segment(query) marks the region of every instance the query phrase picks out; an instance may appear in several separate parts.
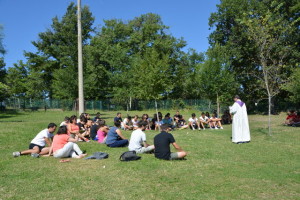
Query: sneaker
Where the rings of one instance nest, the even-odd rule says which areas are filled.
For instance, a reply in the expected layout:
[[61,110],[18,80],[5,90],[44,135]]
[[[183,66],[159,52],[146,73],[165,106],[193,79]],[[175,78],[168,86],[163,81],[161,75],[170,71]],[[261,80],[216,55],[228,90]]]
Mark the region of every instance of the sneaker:
[[205,128],[202,129],[205,130]]
[[220,129],[223,129],[223,127],[220,127]]
[[32,152],[31,157],[38,158],[41,156],[37,153],[33,153]]
[[13,157],[19,157],[21,155],[20,152],[13,152]]
[[198,130],[201,130],[199,127]]
[[218,129],[218,127],[215,127],[215,129]]
[[90,142],[90,140],[89,139],[85,139],[85,142]]

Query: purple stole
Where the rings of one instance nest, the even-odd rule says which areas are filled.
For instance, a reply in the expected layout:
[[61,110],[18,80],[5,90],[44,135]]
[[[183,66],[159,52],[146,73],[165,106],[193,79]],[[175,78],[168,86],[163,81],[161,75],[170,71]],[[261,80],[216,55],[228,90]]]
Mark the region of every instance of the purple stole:
[[241,108],[244,104],[244,102],[243,102],[239,100],[235,102],[238,103],[240,106]]

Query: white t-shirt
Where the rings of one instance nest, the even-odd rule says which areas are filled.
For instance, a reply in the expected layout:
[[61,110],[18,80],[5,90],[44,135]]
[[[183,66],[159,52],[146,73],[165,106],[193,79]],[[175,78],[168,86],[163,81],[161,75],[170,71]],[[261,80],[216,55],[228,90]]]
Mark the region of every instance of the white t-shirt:
[[142,147],[142,143],[146,141],[146,136],[144,132],[140,129],[138,129],[132,132],[128,148],[130,152],[131,151],[132,151],[140,149]]
[[194,120],[193,118],[189,118],[189,122],[192,122],[194,125],[198,120],[195,116]]
[[202,115],[199,119],[201,120],[199,121],[203,121],[206,122],[209,118],[206,116],[205,115],[203,119]]
[[64,121],[62,122],[61,122],[60,126],[67,126],[66,122]]
[[132,121],[134,127],[138,127],[139,120],[135,121],[133,118]]
[[125,124],[126,126],[128,122],[128,118],[125,118],[121,124],[121,127],[124,128],[125,128]]
[[43,139],[46,138],[52,138],[54,135],[51,133],[49,133],[48,129],[45,129],[43,130],[37,134],[35,138],[31,141],[31,143],[41,146],[45,146],[46,144],[45,140]]

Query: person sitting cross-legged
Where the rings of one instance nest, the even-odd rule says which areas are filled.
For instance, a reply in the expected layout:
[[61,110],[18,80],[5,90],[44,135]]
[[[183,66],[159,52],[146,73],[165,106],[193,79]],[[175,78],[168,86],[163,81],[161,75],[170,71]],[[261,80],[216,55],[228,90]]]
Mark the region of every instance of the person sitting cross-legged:
[[108,132],[106,140],[106,143],[108,147],[124,147],[128,145],[128,141],[122,134],[120,129],[121,125],[120,121],[116,121],[114,124],[114,127],[111,127]]
[[180,115],[178,116],[177,125],[177,129],[178,127],[181,131],[181,129],[185,129],[189,127],[189,125],[187,125],[185,120],[182,115]]
[[[54,131],[55,132],[57,125],[54,123],[49,123],[48,128],[43,130],[39,132],[36,136],[31,142],[28,150],[26,150],[19,152],[13,152],[13,156],[16,157],[18,157],[22,155],[26,155],[30,154],[34,157],[39,157],[39,155],[43,155],[48,154],[49,151],[51,146],[53,135]],[[47,143],[48,147],[45,147]]]
[[52,145],[48,155],[49,157],[53,151],[53,156],[56,158],[64,158],[68,157],[77,158],[82,158],[88,154],[83,154],[83,153],[79,147],[76,143],[78,140],[79,136],[75,134],[75,138],[73,138],[69,135],[67,133],[67,127],[65,126],[61,126],[58,131],[56,135],[54,136]]
[[121,126],[122,130],[126,130],[124,131],[129,130],[133,130],[133,128],[132,117],[130,116],[126,116],[128,117],[124,118],[123,122],[121,122]]
[[79,138],[86,141],[87,142],[89,142],[89,140],[83,136],[82,135],[80,132],[80,128],[78,124],[76,123],[77,119],[78,118],[74,115],[73,114],[70,118],[70,122],[67,126],[67,131],[68,135],[71,135],[74,139],[77,134]]
[[[168,125],[164,124],[161,127],[162,132],[155,136],[154,139],[155,153],[155,157],[159,159],[169,160],[173,160],[185,158],[184,157],[188,154],[184,151],[183,151],[181,147],[176,143],[174,138],[172,134],[168,133],[168,132],[170,129]],[[171,153],[170,148],[170,144],[172,144],[178,152]]]
[[136,153],[149,153],[153,151],[154,149],[154,145],[149,145],[146,141],[146,135],[144,132],[147,126],[147,122],[143,121],[140,121],[138,124],[138,128],[132,132],[128,148],[130,152],[131,151],[136,151]]

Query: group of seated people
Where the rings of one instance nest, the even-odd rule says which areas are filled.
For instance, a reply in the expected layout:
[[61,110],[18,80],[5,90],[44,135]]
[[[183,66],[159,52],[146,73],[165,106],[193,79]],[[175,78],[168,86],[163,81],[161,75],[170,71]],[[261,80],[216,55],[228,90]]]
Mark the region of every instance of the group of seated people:
[[[169,160],[172,159],[183,159],[187,154],[176,143],[174,137],[168,131],[176,129],[182,129],[189,128],[193,130],[209,128],[214,129],[223,129],[220,118],[218,118],[214,112],[210,118],[209,113],[202,113],[198,120],[194,112],[187,123],[178,110],[172,118],[168,112],[164,117],[161,112],[154,114],[153,118],[149,118],[148,114],[143,114],[140,119],[136,114],[133,118],[128,115],[123,121],[121,113],[117,113],[117,115],[114,119],[114,126],[110,127],[106,124],[105,120],[101,119],[99,112],[92,120],[88,113],[82,113],[78,120],[76,115],[72,115],[71,117],[65,117],[64,121],[61,123],[56,134],[52,134],[57,130],[57,125],[54,123],[50,123],[47,128],[38,133],[34,139],[31,142],[28,150],[17,152],[13,152],[13,156],[16,157],[23,155],[31,154],[32,157],[47,156],[53,155],[56,158],[63,158],[67,157],[78,158],[84,158],[86,155],[77,144],[78,141],[90,142],[92,139],[100,143],[105,144],[109,147],[127,147],[131,151],[135,151],[138,153],[154,153],[157,158]],[[146,137],[145,130],[158,130],[162,132],[154,137],[154,145],[149,145],[146,141]],[[122,134],[122,130],[131,130],[133,131],[129,140]],[[169,144],[171,144],[179,151],[171,154]]]
[[300,112],[298,112],[294,110],[289,110],[291,111],[288,111],[286,119],[284,123],[284,125],[296,127],[300,127]]
[[146,130],[159,130],[160,126],[166,123],[172,130],[177,129],[182,129],[189,128],[193,130],[205,130],[206,128],[215,129],[223,129],[222,124],[224,121],[227,125],[231,123],[231,116],[226,115],[224,114],[221,119],[217,117],[217,113],[215,112],[212,113],[212,116],[210,116],[209,112],[203,112],[199,118],[197,118],[195,113],[193,113],[187,122],[181,114],[177,111],[173,118],[171,116],[169,112],[163,117],[162,113],[158,111],[158,113],[153,115],[153,118],[149,118],[149,114],[143,114],[141,118],[139,119],[138,115],[133,116],[135,117],[127,116],[123,121],[121,113],[117,113],[117,115],[114,119],[114,122],[119,121],[121,125],[122,130],[133,130],[137,129],[138,122],[143,121],[146,123]]

